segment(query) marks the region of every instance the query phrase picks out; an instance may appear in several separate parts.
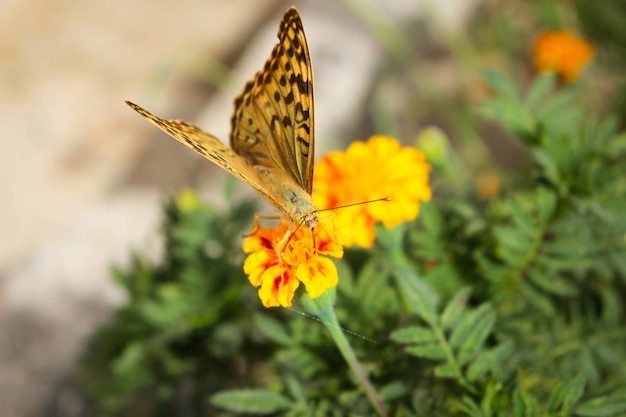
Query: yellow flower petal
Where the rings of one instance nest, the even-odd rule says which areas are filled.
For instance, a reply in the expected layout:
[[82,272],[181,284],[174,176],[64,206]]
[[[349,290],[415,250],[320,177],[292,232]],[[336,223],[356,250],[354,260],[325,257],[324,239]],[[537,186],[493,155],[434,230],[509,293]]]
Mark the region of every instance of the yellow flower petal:
[[336,266],[330,259],[322,257],[317,257],[309,262],[300,264],[296,271],[296,278],[305,285],[307,292],[311,298],[316,298],[323,294],[327,289],[335,287],[338,282],[338,276]]
[[428,178],[430,167],[421,151],[408,147],[403,148],[395,139],[384,136],[374,136],[366,142],[356,142],[350,145],[345,153],[334,152],[322,158],[315,170],[315,191],[313,198],[318,206],[327,209],[387,197],[391,198],[390,202],[367,204],[336,210],[336,224],[345,246],[357,245],[367,248],[372,246],[375,235],[374,223],[381,222],[387,227],[393,227],[403,222],[412,220],[418,215],[420,202],[430,200],[431,191],[428,185]]
[[299,281],[293,277],[290,271],[285,271],[276,264],[265,271],[264,276],[259,292],[259,296],[262,302],[265,307],[273,307],[277,306],[290,307],[292,304],[292,299],[296,290],[299,285]]
[[258,294],[265,307],[281,306],[286,307],[291,306],[294,294],[301,282],[305,283],[305,288],[313,298],[320,295],[328,288],[336,286],[338,279],[336,269],[332,261],[325,256],[332,256],[340,259],[343,255],[343,248],[338,240],[332,221],[320,221],[313,231],[309,229],[301,227],[297,229],[284,247],[278,247],[289,227],[285,221],[277,228],[265,228],[257,227],[244,243],[243,247],[248,256],[244,263],[244,271],[252,285],[259,288]]

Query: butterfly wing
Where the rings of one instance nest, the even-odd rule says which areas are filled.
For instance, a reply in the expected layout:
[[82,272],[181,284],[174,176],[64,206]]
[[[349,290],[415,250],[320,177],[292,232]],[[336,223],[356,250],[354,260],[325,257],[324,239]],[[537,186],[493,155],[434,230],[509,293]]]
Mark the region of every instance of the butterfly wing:
[[261,183],[255,173],[250,167],[247,162],[234,152],[217,138],[207,133],[190,123],[180,120],[166,120],[154,115],[140,106],[129,101],[125,101],[128,105],[166,133],[196,152],[208,159],[253,188],[284,211],[286,210],[281,204],[277,203],[273,197],[269,195],[266,189]]
[[278,31],[279,43],[275,45],[270,56],[262,70],[256,73],[252,80],[246,84],[234,103],[235,110],[231,119],[231,146],[235,153],[246,159],[251,165],[280,170],[290,177],[308,193],[312,192],[314,157],[314,114],[312,70],[308,47],[300,17],[296,9],[292,7],[284,14]]

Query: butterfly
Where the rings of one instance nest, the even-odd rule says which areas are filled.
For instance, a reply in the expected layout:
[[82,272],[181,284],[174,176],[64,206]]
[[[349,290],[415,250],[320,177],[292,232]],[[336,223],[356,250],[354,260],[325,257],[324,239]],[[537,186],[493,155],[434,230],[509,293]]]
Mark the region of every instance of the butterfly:
[[[314,118],[312,69],[309,51],[300,15],[292,6],[285,12],[278,29],[279,42],[275,45],[263,68],[254,75],[234,101],[234,110],[231,118],[230,147],[222,143],[219,139],[188,122],[180,120],[166,120],[158,117],[130,101],[125,101],[128,105],[166,133],[252,187],[274,205],[282,216],[298,227],[304,225],[313,230],[318,221],[318,210],[311,199],[314,159]],[[286,244],[287,234],[282,241]]]

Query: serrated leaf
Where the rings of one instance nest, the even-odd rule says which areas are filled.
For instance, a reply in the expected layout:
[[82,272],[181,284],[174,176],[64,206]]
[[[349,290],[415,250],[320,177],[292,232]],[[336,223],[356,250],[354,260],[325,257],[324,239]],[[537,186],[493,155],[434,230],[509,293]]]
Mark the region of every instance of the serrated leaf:
[[531,214],[526,211],[523,206],[523,202],[518,199],[514,199],[509,203],[509,208],[511,213],[511,217],[515,225],[514,229],[518,235],[522,234],[526,237],[531,237],[535,235],[537,229],[537,225]]
[[537,201],[536,205],[540,220],[544,222],[548,221],[555,209],[557,200],[555,193],[551,190],[545,187],[540,187],[537,192]]
[[612,287],[602,287],[600,291],[602,310],[602,317],[604,321],[608,323],[615,324],[619,323],[623,315],[624,309],[622,303],[622,299],[619,295],[615,293]]
[[445,329],[449,329],[460,317],[464,310],[471,291],[471,287],[464,287],[455,294],[450,300],[446,306],[441,316],[441,326]]
[[570,87],[569,89],[561,90],[561,92],[553,96],[550,100],[544,101],[536,113],[539,120],[550,122],[552,125],[560,123],[563,117],[567,117],[575,113],[576,109],[568,108],[572,102],[576,100],[579,93],[576,89]]
[[388,402],[396,399],[404,395],[409,391],[407,386],[403,383],[399,382],[393,382],[380,388],[378,391],[380,395],[381,399]]
[[586,381],[584,374],[582,372],[577,374],[574,378],[569,379],[559,382],[550,394],[547,405],[548,410],[555,412],[558,411],[566,411],[582,397]]
[[547,276],[545,272],[532,269],[527,274],[531,281],[543,290],[549,293],[562,296],[571,296],[576,294],[577,290],[576,286],[569,282],[559,275],[553,275]]
[[531,417],[538,416],[538,406],[537,399],[530,393],[519,388],[514,392],[513,399],[513,403],[514,413],[515,417]]
[[469,381],[474,381],[486,374],[489,371],[494,369],[503,358],[511,354],[514,346],[510,343],[505,343],[487,351],[483,352],[471,362],[467,369],[466,374]]
[[115,374],[120,375],[135,370],[146,356],[146,345],[134,340],[133,342],[127,344],[121,354],[116,357],[112,364],[112,369]]
[[458,366],[452,363],[448,363],[437,366],[434,370],[434,372],[437,377],[444,378],[456,378],[460,377],[460,372]]
[[521,286],[521,291],[527,301],[532,305],[536,307],[540,312],[546,316],[551,316],[555,314],[554,310],[555,310],[552,300],[548,297],[542,293],[538,291],[529,283],[525,281],[522,281]]
[[537,77],[531,85],[525,98],[525,105],[531,109],[541,102],[550,91],[555,87],[556,83],[556,77],[551,74],[546,75],[541,75]]
[[533,158],[535,162],[541,169],[542,173],[548,180],[552,184],[556,186],[560,185],[562,181],[560,175],[558,165],[550,155],[544,149],[538,148],[534,148],[532,151]]
[[428,284],[418,278],[413,272],[403,267],[399,267],[394,270],[394,275],[399,285],[400,291],[409,310],[415,313],[431,325],[435,325],[437,320],[436,309],[438,302],[438,298],[436,294]]
[[436,334],[430,329],[419,326],[411,326],[394,331],[389,338],[398,343],[417,344],[422,344],[436,342],[437,338]]
[[603,417],[623,415],[626,411],[626,395],[621,395],[619,396],[604,396],[593,399],[582,404],[574,409],[574,415],[586,417]]
[[270,391],[260,390],[235,390],[231,391],[226,391],[217,393],[210,398],[211,403],[216,406],[234,412],[240,413],[269,414],[287,410],[292,407],[292,401],[288,398],[284,396]]
[[464,412],[467,416],[474,417],[483,417],[484,414],[479,404],[476,403],[475,400],[468,396],[464,396],[460,406],[460,410]]
[[426,345],[416,345],[406,348],[407,353],[423,358],[427,359],[436,360],[441,360],[446,359],[447,356],[445,350],[438,344],[430,344]]
[[270,340],[281,345],[287,346],[291,344],[292,339],[287,332],[284,325],[270,316],[263,314],[256,314],[254,317],[254,322],[258,330]]
[[614,158],[618,158],[623,155],[626,151],[626,132],[614,137],[609,141],[607,146],[606,151],[607,156]]
[[[459,357],[467,355],[467,359],[471,359],[479,351],[486,339],[490,334],[495,324],[496,318],[495,312],[490,308],[487,314],[486,314],[474,325],[470,334],[460,348],[460,353]],[[466,363],[465,358],[461,363]]]
[[485,303],[474,310],[466,314],[458,323],[453,330],[450,339],[450,345],[461,350],[469,351],[474,350],[476,346],[481,344],[489,334],[495,322],[495,314],[492,308],[488,303]]
[[497,227],[492,230],[500,245],[498,246],[497,253],[499,258],[510,264],[518,264],[524,253],[528,252],[528,248],[531,244],[530,239],[527,235],[520,233],[520,230],[512,227]]
[[503,73],[498,71],[485,71],[483,76],[487,84],[496,92],[498,96],[504,99],[512,101],[519,101],[519,96],[517,90],[515,86],[512,82],[510,78]]

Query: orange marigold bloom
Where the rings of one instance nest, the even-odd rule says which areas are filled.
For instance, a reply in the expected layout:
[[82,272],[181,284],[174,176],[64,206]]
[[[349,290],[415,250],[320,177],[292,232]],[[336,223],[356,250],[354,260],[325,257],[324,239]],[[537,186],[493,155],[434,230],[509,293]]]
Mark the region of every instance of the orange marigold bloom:
[[545,31],[537,37],[534,43],[533,52],[533,57],[535,68],[541,72],[545,71],[558,73],[566,80],[570,82],[575,81],[594,55],[594,48],[590,43],[579,37],[567,31],[561,30]]
[[343,248],[339,242],[332,221],[320,221],[313,231],[305,227],[299,227],[283,248],[278,248],[279,244],[289,229],[289,224],[282,221],[278,228],[265,229],[260,227],[256,228],[243,244],[243,251],[249,254],[244,263],[244,272],[248,275],[250,283],[254,286],[259,287],[259,297],[265,307],[281,306],[290,308],[294,294],[300,283],[303,283],[307,292],[312,298],[316,298],[323,294],[325,290],[336,286],[338,282],[338,274],[335,264],[326,255],[339,259],[343,257]]
[[315,192],[312,197],[318,207],[325,209],[387,197],[391,198],[391,202],[379,202],[343,208],[334,211],[335,221],[344,245],[349,246],[356,244],[366,249],[373,245],[375,234],[374,224],[381,221],[384,226],[389,228],[414,219],[418,215],[420,201],[428,201],[432,195],[427,181],[430,168],[422,152],[414,148],[402,147],[394,138],[382,136],[373,136],[366,142],[353,142],[345,152],[332,152],[322,158],[315,169],[314,178]]

